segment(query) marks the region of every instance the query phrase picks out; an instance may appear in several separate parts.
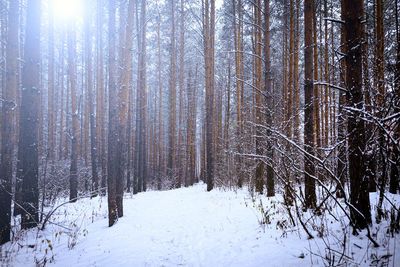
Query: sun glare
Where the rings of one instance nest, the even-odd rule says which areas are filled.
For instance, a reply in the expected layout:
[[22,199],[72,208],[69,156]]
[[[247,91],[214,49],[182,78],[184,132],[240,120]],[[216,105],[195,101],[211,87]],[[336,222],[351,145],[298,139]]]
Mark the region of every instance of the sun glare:
[[68,19],[77,18],[81,16],[82,9],[82,5],[84,1],[80,0],[51,0],[49,1],[54,1],[53,4],[53,10],[55,18],[62,19]]

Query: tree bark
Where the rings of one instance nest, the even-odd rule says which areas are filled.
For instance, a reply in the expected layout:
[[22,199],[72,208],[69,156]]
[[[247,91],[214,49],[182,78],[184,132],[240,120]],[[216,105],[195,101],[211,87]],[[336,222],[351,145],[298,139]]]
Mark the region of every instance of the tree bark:
[[176,73],[175,75],[176,67],[176,58],[175,35],[175,4],[174,0],[171,0],[171,53],[170,74],[169,97],[169,107],[168,140],[168,170],[170,179],[173,179],[174,174],[175,162],[175,142],[176,136],[175,138],[176,132]]
[[40,96],[40,39],[41,1],[37,0],[28,0],[27,7],[26,31],[24,50],[24,61],[22,75],[22,94],[19,125],[20,128],[17,171],[17,179],[22,179],[22,206],[23,208],[21,220],[21,225],[23,229],[31,228],[36,226],[38,221],[38,162],[38,131]]
[[0,174],[0,245],[10,241],[11,217],[12,182],[12,177],[13,173],[12,168],[12,164],[14,156],[14,145],[13,134],[15,130],[15,115],[17,104],[16,96],[18,85],[18,56],[19,44],[18,40],[19,14],[19,0],[10,1],[7,24],[8,24],[6,51],[6,73],[5,82],[6,87],[3,87],[2,96],[4,100],[2,104],[1,137],[1,151]]
[[314,121],[313,89],[313,67],[313,45],[315,45],[313,41],[313,18],[312,14],[313,12],[314,0],[305,0],[304,5],[304,30],[305,36],[304,61],[305,83],[304,87],[305,105],[304,118],[305,116],[304,131],[304,143],[306,154],[304,155],[305,177],[305,202],[306,208],[315,208],[316,203],[315,184],[315,169],[313,160],[309,155],[314,155],[314,141],[313,137]]
[[[257,0],[254,7],[254,14],[255,46],[255,84],[257,89],[256,96],[256,124],[257,122],[256,131],[256,155],[264,155],[263,145],[264,141],[262,137],[263,133],[262,129],[264,124],[263,107],[263,98],[262,93],[263,87],[262,80],[262,60],[261,62],[262,54],[262,35],[261,2],[260,0]],[[257,192],[261,194],[263,193],[264,181],[263,177],[264,175],[264,164],[262,160],[258,160],[256,167],[255,176],[255,187]]]
[[77,80],[76,57],[76,41],[75,32],[71,25],[68,29],[68,58],[69,72],[70,84],[71,102],[72,124],[72,128],[70,133],[71,143],[71,155],[70,174],[69,178],[70,188],[70,194],[69,198],[70,202],[75,202],[77,199],[78,173],[77,167],[78,153],[79,127],[79,110],[77,98]]
[[[270,0],[264,0],[264,47],[264,56],[265,72],[264,76],[265,80],[264,84],[265,88],[264,91],[266,95],[266,123],[267,127],[272,128],[273,124],[273,115],[274,111],[273,104],[273,90],[271,82],[272,80],[271,62],[270,39],[271,32],[270,31]],[[267,196],[275,196],[275,186],[273,164],[274,152],[273,148],[272,133],[270,130],[267,130],[266,135],[267,136],[266,153],[268,157],[267,172]]]
[[92,178],[90,190],[91,190],[91,197],[97,196],[98,192],[98,184],[99,186],[97,167],[97,146],[98,148],[96,125],[96,120],[94,112],[94,91],[92,71],[92,46],[90,41],[91,31],[90,29],[91,15],[89,7],[86,11],[85,22],[85,40],[86,62],[86,91],[88,94],[88,105],[90,116],[90,146],[91,162]]
[[109,13],[108,30],[109,51],[108,66],[109,77],[108,82],[109,92],[108,96],[109,100],[108,147],[108,173],[107,177],[108,193],[108,210],[109,228],[118,220],[118,213],[116,195],[116,181],[118,173],[118,166],[119,162],[117,162],[119,153],[118,148],[118,133],[117,129],[118,117],[117,94],[116,81],[116,73],[115,42],[116,36],[115,15],[116,11],[115,0],[109,0],[109,4],[108,9]]
[[[352,225],[357,229],[361,229],[366,228],[371,221],[370,206],[368,188],[368,182],[365,175],[364,152],[366,143],[364,134],[364,120],[360,119],[361,114],[355,111],[348,113],[348,127],[349,153],[350,195],[350,202],[353,206],[350,211]],[[361,49],[362,37],[361,28],[362,10],[363,0],[354,0],[352,1],[344,1],[342,7],[342,12],[344,16],[345,25],[346,47],[347,52],[346,57],[346,80],[347,90],[346,97],[350,108],[361,110],[363,106],[362,79],[362,66]]]

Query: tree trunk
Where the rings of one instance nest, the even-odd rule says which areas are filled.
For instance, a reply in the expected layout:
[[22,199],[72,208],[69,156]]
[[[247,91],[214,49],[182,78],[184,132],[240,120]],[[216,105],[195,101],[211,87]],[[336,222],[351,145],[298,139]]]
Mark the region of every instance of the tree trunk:
[[[347,158],[346,143],[347,139],[346,136],[347,132],[346,115],[344,111],[344,107],[346,106],[346,93],[343,91],[339,91],[338,124],[338,143],[340,144],[338,147],[338,158],[336,174],[339,180],[337,187],[337,191],[336,196],[340,198],[345,198],[345,193],[344,189],[348,171],[347,168]],[[345,88],[346,86],[346,64],[345,59],[342,59],[340,63],[340,87]],[[346,39],[344,25],[341,25],[341,52],[344,56],[346,53]],[[342,11],[341,15],[341,19],[344,20],[344,14]],[[343,6],[345,0],[341,0],[341,5]]]
[[108,5],[109,16],[108,34],[109,48],[108,68],[109,76],[108,84],[109,90],[109,104],[108,151],[108,175],[107,179],[108,191],[108,210],[109,228],[117,221],[118,217],[116,194],[116,181],[118,174],[118,166],[119,162],[117,162],[119,153],[118,148],[118,133],[117,129],[118,117],[117,94],[116,81],[116,71],[115,44],[116,34],[115,17],[116,9],[115,0],[109,0],[109,7]]
[[71,103],[72,123],[72,127],[70,135],[71,141],[71,154],[70,175],[69,179],[70,187],[70,202],[75,202],[77,199],[78,173],[77,167],[78,151],[79,129],[79,111],[77,97],[77,81],[76,58],[76,41],[75,32],[71,25],[68,30],[68,57],[69,73],[70,81]]
[[[365,175],[365,168],[363,152],[366,144],[364,134],[364,121],[358,117],[362,115],[355,111],[348,114],[349,159],[350,189],[350,202],[353,206],[350,211],[352,225],[357,229],[364,229],[371,221],[370,206],[368,188],[368,182]],[[344,16],[345,25],[346,47],[347,52],[346,57],[346,80],[347,90],[346,97],[350,108],[361,110],[363,106],[362,79],[362,51],[361,46],[362,40],[361,25],[363,0],[355,0],[351,1],[343,1],[342,12]]]
[[304,25],[305,40],[304,57],[304,63],[305,83],[304,87],[305,105],[304,118],[305,116],[304,131],[304,143],[306,154],[304,155],[305,177],[305,202],[306,208],[315,208],[316,203],[315,184],[315,169],[313,160],[310,156],[314,155],[314,145],[313,132],[314,126],[313,95],[314,86],[313,85],[313,68],[313,24],[312,17],[314,2],[314,0],[305,0],[304,5],[304,16],[305,20]]
[[14,114],[17,103],[16,96],[18,85],[18,54],[19,46],[18,37],[19,0],[10,2],[8,17],[8,25],[6,51],[6,87],[3,87],[2,98],[5,100],[2,104],[1,137],[0,187],[0,245],[10,241],[10,235],[12,187],[12,166],[14,155],[14,145],[13,134],[15,130],[15,124]]
[[128,116],[126,130],[126,138],[127,160],[126,164],[127,170],[127,175],[126,180],[127,182],[126,187],[128,192],[130,192],[131,182],[130,176],[131,172],[131,140],[132,118],[132,105],[133,95],[132,90],[133,92],[132,74],[132,70],[133,66],[132,63],[133,35],[134,9],[135,5],[135,1],[130,0],[128,7],[128,15],[126,29],[126,67],[125,86],[127,86],[128,94],[128,110],[127,108]]
[[60,98],[60,105],[61,103],[60,110],[60,122],[59,139],[58,156],[58,160],[62,160],[64,156],[63,153],[64,131],[65,133],[66,129],[64,129],[64,103],[65,99],[64,94],[65,89],[64,86],[64,37],[65,35],[63,31],[61,39],[61,50],[59,59],[60,61],[60,67],[59,65],[60,70],[59,74],[60,78],[60,89],[61,93]]
[[[320,102],[319,85],[314,85],[313,93],[314,95],[313,103],[314,107],[313,106],[314,112],[314,143],[316,144],[316,148],[319,149],[321,145],[320,140],[320,115],[319,108]],[[312,12],[313,20],[313,58],[314,58],[313,62],[314,68],[313,73],[314,77],[314,81],[318,81],[318,54],[317,31],[317,10],[315,1],[313,1],[313,14]]]
[[104,80],[103,57],[103,39],[102,41],[103,33],[102,29],[103,27],[103,5],[102,0],[97,0],[97,33],[96,39],[97,45],[96,66],[97,64],[96,73],[96,127],[97,147],[100,152],[99,163],[101,166],[101,188],[100,192],[103,197],[106,193],[107,175],[106,165],[107,161],[106,155],[107,155],[106,147],[105,120],[104,116],[106,108]]
[[159,97],[158,118],[158,146],[159,144],[158,151],[158,173],[157,186],[158,190],[161,190],[161,185],[162,187],[161,181],[163,161],[162,136],[162,111],[161,113],[162,105],[162,90],[161,69],[161,44],[160,40],[161,40],[160,34],[161,20],[160,14],[158,14],[158,26],[157,30],[158,50],[158,81]]
[[[263,111],[263,98],[262,93],[263,88],[262,79],[262,64],[261,60],[262,56],[262,35],[261,2],[260,0],[257,0],[254,9],[254,16],[255,44],[255,87],[258,89],[256,93],[256,124],[257,122],[256,131],[256,155],[264,155],[263,144],[264,142],[262,137],[263,133],[262,129],[263,129],[264,120]],[[263,177],[264,175],[264,164],[262,160],[258,160],[256,167],[255,178],[255,187],[257,192],[261,194],[263,193],[264,181]]]
[[180,51],[179,74],[179,115],[178,122],[179,120],[178,135],[178,177],[176,186],[177,188],[181,187],[182,181],[182,171],[183,167],[182,162],[182,133],[183,121],[182,117],[183,107],[183,93],[184,71],[184,41],[185,43],[184,34],[184,0],[181,0],[180,21]]
[[213,124],[214,90],[215,83],[214,82],[214,45],[215,23],[215,0],[210,0],[210,5],[208,0],[205,0],[204,16],[203,27],[204,47],[205,65],[205,78],[206,94],[205,98],[206,104],[206,124],[205,128],[206,136],[206,175],[207,191],[211,191],[214,186],[214,179],[213,175],[214,169],[213,141]]
[[40,24],[41,2],[38,0],[28,0],[27,4],[27,8],[26,31],[24,51],[24,61],[22,75],[22,94],[19,125],[20,129],[17,171],[17,178],[22,180],[22,209],[21,225],[23,229],[31,228],[36,226],[38,221],[38,162],[38,129],[40,97]]
[[97,146],[98,148],[96,125],[94,110],[94,92],[92,72],[92,48],[90,40],[91,33],[90,29],[91,15],[89,7],[86,11],[85,22],[85,41],[86,63],[86,91],[88,94],[88,105],[90,116],[90,145],[92,177],[91,188],[90,186],[91,193],[91,197],[97,196],[98,192],[98,185],[97,158]]
[[[397,78],[395,82],[395,97],[396,101],[394,114],[400,112],[400,36],[399,32],[398,11],[398,0],[395,0],[395,8],[396,30],[397,49],[396,66],[396,76]],[[392,154],[391,166],[390,173],[390,183],[389,192],[395,194],[399,189],[399,181],[400,181],[399,177],[400,155],[400,151],[399,147],[394,144],[393,143]],[[394,135],[395,140],[398,140],[400,136],[400,124],[398,121],[396,126],[395,124],[395,137]]]
[[299,79],[299,45],[300,31],[299,27],[300,21],[299,23],[300,14],[299,16],[300,10],[300,0],[296,0],[296,13],[295,28],[295,32],[294,57],[294,111],[294,137],[295,141],[300,141],[300,128],[299,130],[300,124],[300,115],[299,106],[300,102]]
[[168,127],[169,125],[168,134],[168,166],[169,178],[173,179],[174,174],[175,162],[175,152],[176,118],[176,73],[175,75],[176,67],[176,58],[175,35],[175,4],[174,0],[171,0],[171,56],[170,75],[169,98],[169,120]]
[[50,160],[54,160],[55,158],[54,154],[55,150],[55,140],[56,124],[54,118],[57,111],[54,107],[55,102],[54,99],[55,92],[54,85],[55,87],[54,68],[54,56],[55,58],[54,49],[54,26],[53,3],[51,0],[49,3],[49,14],[48,37],[48,115],[48,142],[47,146],[48,150],[47,152]]
[[[266,95],[266,124],[268,128],[272,128],[273,124],[273,89],[271,83],[272,79],[271,64],[270,37],[270,0],[264,0],[264,43],[263,47],[264,49],[265,79],[264,85],[265,87],[264,92]],[[266,135],[267,136],[266,153],[268,158],[267,171],[267,196],[275,196],[275,186],[273,164],[274,151],[273,148],[272,134],[270,130],[267,130]]]

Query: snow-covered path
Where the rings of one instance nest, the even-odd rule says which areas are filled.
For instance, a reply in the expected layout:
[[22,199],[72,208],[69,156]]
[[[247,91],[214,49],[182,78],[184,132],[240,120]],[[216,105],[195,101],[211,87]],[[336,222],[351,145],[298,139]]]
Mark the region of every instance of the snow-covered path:
[[79,241],[75,248],[56,256],[55,262],[57,265],[86,266],[175,266],[179,265],[188,266],[282,266],[282,258],[288,264],[305,263],[309,260],[297,258],[302,253],[298,249],[298,244],[289,247],[285,246],[263,231],[258,222],[254,210],[246,206],[245,202],[251,206],[251,200],[244,194],[217,191],[205,192],[205,186],[200,185],[192,188],[184,188],[170,191],[141,193],[136,196],[124,200],[124,217],[120,219],[116,225],[110,228],[106,226],[108,220],[100,220],[87,227],[88,233],[87,238]]
[[306,254],[307,240],[293,242],[280,238],[282,231],[274,229],[263,231],[258,222],[257,215],[247,192],[243,191],[236,193],[229,191],[225,192],[217,189],[210,192],[206,192],[204,183],[193,187],[161,192],[155,191],[140,193],[134,196],[126,195],[124,202],[124,216],[111,228],[107,227],[106,208],[106,198],[84,199],[72,204],[66,205],[64,210],[58,211],[59,217],[65,217],[65,222],[75,219],[76,228],[79,228],[76,245],[72,249],[68,248],[68,243],[73,243],[73,238],[64,234],[55,236],[51,226],[34,241],[30,238],[20,241],[25,244],[36,242],[35,252],[28,248],[21,248],[11,265],[20,266],[34,265],[34,257],[38,260],[43,258],[47,244],[39,241],[49,239],[53,247],[52,251],[48,250],[47,257],[54,255],[54,259],[49,265],[62,266],[223,266],[282,266],[282,259],[287,267],[302,264],[309,265],[310,258],[298,258],[302,253]]
[[[2,248],[11,252],[9,266],[35,266],[35,262],[42,262],[46,258],[49,266],[215,266],[325,266],[327,252],[324,242],[328,241],[332,246],[336,240],[340,243],[343,224],[331,224],[332,236],[324,240],[317,238],[309,240],[301,229],[294,227],[284,230],[280,229],[279,225],[285,224],[285,212],[279,208],[279,203],[271,211],[271,223],[262,227],[259,223],[260,213],[257,209],[259,198],[254,203],[246,190],[242,189],[237,192],[216,189],[207,193],[205,184],[199,184],[192,187],[166,191],[153,191],[132,195],[126,194],[124,201],[124,216],[112,227],[107,227],[107,200],[104,196],[91,199],[82,199],[72,204],[68,204],[59,209],[53,219],[59,225],[50,225],[43,231],[32,230],[21,235],[17,245]],[[369,266],[370,261],[366,261],[366,255],[374,253],[379,257],[392,253],[395,262],[400,263],[400,253],[393,253],[400,245],[399,238],[377,251],[373,250],[365,235],[356,236],[348,235],[355,244],[351,244],[346,247],[346,254],[351,256],[349,266]],[[263,206],[268,209],[279,197],[271,199],[262,196]],[[73,229],[65,231],[60,225]]]

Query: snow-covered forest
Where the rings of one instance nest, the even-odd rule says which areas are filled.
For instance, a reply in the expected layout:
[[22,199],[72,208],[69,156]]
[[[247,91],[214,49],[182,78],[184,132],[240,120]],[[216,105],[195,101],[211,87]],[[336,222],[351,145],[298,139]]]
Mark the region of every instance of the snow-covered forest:
[[18,0],[0,0],[0,265],[13,266],[299,266],[400,266],[400,36],[398,0]]

